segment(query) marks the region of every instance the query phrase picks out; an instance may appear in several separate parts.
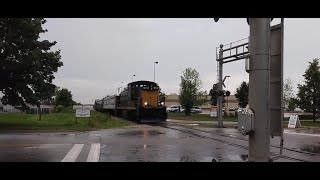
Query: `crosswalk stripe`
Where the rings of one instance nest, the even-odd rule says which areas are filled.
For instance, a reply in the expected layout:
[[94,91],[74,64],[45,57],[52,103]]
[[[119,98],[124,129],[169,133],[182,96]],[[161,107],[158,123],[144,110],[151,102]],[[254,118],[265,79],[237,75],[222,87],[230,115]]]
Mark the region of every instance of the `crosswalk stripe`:
[[98,143],[93,144],[91,146],[91,150],[90,148],[89,154],[87,160],[87,162],[98,162],[99,160],[100,148],[100,144]]
[[85,144],[75,144],[71,150],[69,152],[64,158],[61,162],[75,162],[75,161],[80,153],[84,145]]

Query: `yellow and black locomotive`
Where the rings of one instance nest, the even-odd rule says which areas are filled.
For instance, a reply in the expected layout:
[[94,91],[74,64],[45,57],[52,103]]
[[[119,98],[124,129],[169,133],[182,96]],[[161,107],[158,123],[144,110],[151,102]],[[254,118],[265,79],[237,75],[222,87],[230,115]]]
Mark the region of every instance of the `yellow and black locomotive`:
[[95,102],[95,106],[94,106],[97,111],[107,112],[111,114],[131,120],[143,122],[155,122],[166,121],[167,117],[166,107],[164,105],[164,99],[159,99],[160,88],[155,82],[147,81],[134,81],[136,82],[129,83],[125,89],[119,95],[109,96]]

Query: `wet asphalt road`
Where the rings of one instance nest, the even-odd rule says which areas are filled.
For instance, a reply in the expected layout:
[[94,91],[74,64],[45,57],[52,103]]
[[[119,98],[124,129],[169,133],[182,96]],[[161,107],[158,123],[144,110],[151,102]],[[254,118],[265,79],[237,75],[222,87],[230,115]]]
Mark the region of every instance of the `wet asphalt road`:
[[[214,161],[223,162],[243,162],[247,161],[248,147],[248,137],[242,135],[235,129],[194,128],[190,127],[182,126],[176,123],[168,122],[163,124],[143,125],[136,125],[129,128],[101,130],[100,131],[80,132],[46,133],[34,133],[0,132],[0,161],[5,162],[103,162],[210,162]],[[320,162],[320,130],[302,130],[298,131],[290,130],[285,130],[284,139],[285,148],[283,152],[283,157],[274,162],[286,162],[313,161]],[[271,140],[271,151],[275,154],[279,154],[279,137],[276,137]]]

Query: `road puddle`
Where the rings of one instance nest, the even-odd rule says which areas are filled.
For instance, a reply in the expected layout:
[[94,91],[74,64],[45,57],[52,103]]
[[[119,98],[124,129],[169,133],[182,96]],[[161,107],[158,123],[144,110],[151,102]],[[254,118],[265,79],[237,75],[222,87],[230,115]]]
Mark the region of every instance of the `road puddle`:
[[118,135],[131,136],[136,136],[140,135],[147,136],[154,136],[162,134],[165,134],[157,130],[140,130],[138,131],[129,131],[118,134]]

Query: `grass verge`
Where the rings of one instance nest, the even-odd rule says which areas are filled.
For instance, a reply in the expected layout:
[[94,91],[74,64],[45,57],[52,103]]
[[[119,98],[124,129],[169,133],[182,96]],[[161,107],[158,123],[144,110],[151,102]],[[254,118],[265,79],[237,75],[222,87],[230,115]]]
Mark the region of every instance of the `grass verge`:
[[116,128],[126,126],[132,124],[131,122],[124,120],[117,119],[117,120],[113,119],[108,115],[100,112],[92,111],[91,112],[90,125],[89,122],[89,118],[78,118],[76,123],[75,113],[72,111],[64,111],[60,113],[44,114],[39,122],[39,115],[35,114],[0,114],[0,130],[45,130],[68,131],[83,131],[99,129]]

